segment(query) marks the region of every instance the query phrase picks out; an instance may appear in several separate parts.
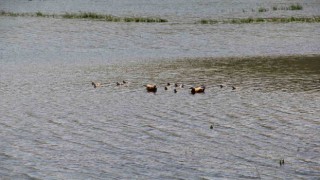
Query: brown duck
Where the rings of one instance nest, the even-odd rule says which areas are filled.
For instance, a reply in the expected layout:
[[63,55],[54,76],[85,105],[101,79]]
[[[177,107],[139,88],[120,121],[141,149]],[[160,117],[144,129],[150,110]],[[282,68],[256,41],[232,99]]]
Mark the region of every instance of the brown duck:
[[191,91],[192,94],[199,93],[204,93],[205,89],[205,86],[201,85],[203,86],[195,87],[190,87]]
[[91,83],[94,88],[101,87],[102,86],[101,83],[97,82],[93,82],[92,80],[92,83]]
[[143,86],[147,88],[145,89],[149,92],[156,92],[157,90],[157,88],[155,84],[148,84]]

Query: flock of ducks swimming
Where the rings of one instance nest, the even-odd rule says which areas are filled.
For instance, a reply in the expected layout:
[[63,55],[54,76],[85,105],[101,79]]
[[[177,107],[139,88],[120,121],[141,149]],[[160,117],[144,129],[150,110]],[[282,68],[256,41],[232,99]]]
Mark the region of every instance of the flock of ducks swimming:
[[[206,88],[204,85],[200,85],[202,86],[192,87],[188,88],[191,89],[191,94],[202,93],[204,93]],[[157,92],[157,88],[158,89],[156,84],[145,84],[147,85],[143,85],[146,89],[147,92]],[[177,93],[177,88],[181,88],[180,89],[184,88],[184,84],[178,84],[176,83],[173,85],[174,89],[174,93]],[[92,83],[91,83],[94,88],[101,87],[102,85],[102,84],[98,82],[93,82],[92,80]],[[116,86],[128,85],[128,82],[123,80],[122,82],[116,82]],[[171,88],[171,83],[167,83],[167,84],[164,88],[164,90],[167,90]],[[232,90],[234,90],[237,88],[233,86],[232,85]],[[220,88],[223,88],[224,86],[219,84]]]

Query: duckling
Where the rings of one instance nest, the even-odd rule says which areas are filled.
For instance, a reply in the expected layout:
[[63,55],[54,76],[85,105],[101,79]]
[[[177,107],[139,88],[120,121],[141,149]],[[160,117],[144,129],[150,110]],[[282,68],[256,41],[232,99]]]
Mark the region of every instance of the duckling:
[[168,84],[164,87],[165,90],[169,90],[167,89],[172,85],[170,83],[166,83]]
[[127,85],[128,83],[128,82],[124,80],[121,82],[117,82],[116,85],[118,86]]
[[143,86],[147,88],[145,89],[149,92],[156,92],[157,90],[157,88],[155,84],[148,84]]
[[205,89],[205,86],[203,85],[195,88],[193,87],[188,88],[191,89],[191,93],[193,94],[198,93],[204,93]]
[[101,87],[102,86],[101,83],[97,82],[93,82],[92,80],[92,83],[91,83],[94,88]]
[[177,87],[182,88],[184,88],[184,84],[180,84],[180,85],[177,83],[175,83],[174,85],[177,89]]
[[284,159],[280,159],[280,163],[279,161],[280,166],[284,165]]

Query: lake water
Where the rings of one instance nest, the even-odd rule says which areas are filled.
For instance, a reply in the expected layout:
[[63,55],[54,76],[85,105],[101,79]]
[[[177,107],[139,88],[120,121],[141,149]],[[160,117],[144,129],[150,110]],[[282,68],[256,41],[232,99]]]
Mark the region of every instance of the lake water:
[[[193,23],[203,18],[220,19],[242,17],[280,17],[320,15],[320,3],[316,0],[295,1],[291,0],[283,1],[236,0],[228,1],[216,0],[186,1],[182,0],[168,1],[115,0],[105,1],[86,1],[70,0],[66,1],[46,0],[40,1],[0,0],[0,10],[11,12],[32,12],[57,13],[86,11],[123,16],[161,17],[168,19],[168,23],[119,23],[71,19],[24,17],[0,17],[0,179],[319,179],[320,173],[320,23],[279,23],[202,25]],[[300,11],[269,11],[262,14],[257,11],[258,7],[288,6],[299,2],[304,8]],[[206,84],[205,93],[192,95],[188,87]],[[142,85],[155,82],[158,87],[157,93],[148,93]],[[177,88],[177,93],[173,92],[174,87],[163,90],[168,82],[185,84],[185,88]],[[101,82],[103,86],[94,90],[91,81]],[[128,81],[128,85],[116,86],[122,80]],[[285,159],[285,165],[279,166],[280,159]]]

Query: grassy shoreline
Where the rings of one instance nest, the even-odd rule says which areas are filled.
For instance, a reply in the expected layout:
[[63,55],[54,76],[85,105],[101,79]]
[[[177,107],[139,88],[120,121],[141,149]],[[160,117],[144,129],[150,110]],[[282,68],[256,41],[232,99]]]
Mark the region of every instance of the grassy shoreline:
[[134,22],[155,23],[161,23],[168,22],[168,20],[162,18],[146,17],[119,17],[111,15],[106,14],[102,14],[90,12],[69,13],[59,14],[46,14],[41,12],[31,13],[19,13],[2,11],[1,10],[0,15],[1,16],[22,17],[35,17],[54,18],[75,19],[84,19],[101,21],[116,22]]
[[197,22],[197,23],[202,24],[216,24],[220,23],[229,24],[237,24],[256,23],[284,23],[295,22],[314,23],[319,23],[320,21],[320,16],[316,16],[312,17],[282,17],[264,18],[250,18],[252,17],[246,18],[238,18],[222,20],[210,19],[203,19]]
[[[164,23],[169,21],[163,18],[145,17],[119,17],[111,15],[106,14],[102,14],[90,12],[69,13],[59,14],[46,14],[41,12],[31,13],[18,13],[12,12],[0,11],[0,16],[21,17],[35,17],[52,18],[75,19],[82,19],[99,21],[116,22],[120,22],[155,23]],[[262,18],[251,18],[253,17],[245,18],[219,19],[202,19],[194,23],[199,24],[220,24],[218,23],[227,24],[234,24],[257,23],[287,23],[292,22],[315,23],[320,23],[320,16],[306,17],[291,17],[284,17]]]

